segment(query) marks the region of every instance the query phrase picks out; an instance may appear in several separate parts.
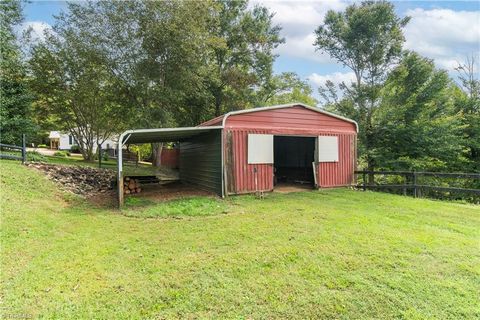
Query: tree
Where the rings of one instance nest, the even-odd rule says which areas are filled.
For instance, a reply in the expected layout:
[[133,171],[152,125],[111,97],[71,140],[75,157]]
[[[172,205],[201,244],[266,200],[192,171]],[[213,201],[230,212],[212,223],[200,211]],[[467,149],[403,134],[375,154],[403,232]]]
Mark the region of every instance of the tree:
[[474,55],[467,57],[466,61],[458,65],[456,69],[458,73],[458,78],[460,83],[460,87],[463,93],[457,100],[457,108],[464,116],[463,120],[464,126],[464,134],[466,138],[467,156],[470,161],[470,170],[476,172],[480,171],[480,83],[479,74],[477,71],[479,67]]
[[328,53],[331,57],[353,71],[355,75],[355,82],[350,86],[344,84],[342,88],[347,96],[353,100],[352,106],[355,110],[355,118],[360,126],[359,138],[362,146],[361,153],[366,160],[369,170],[373,170],[376,165],[372,150],[375,146],[375,130],[373,120],[379,104],[379,96],[382,85],[388,71],[398,60],[400,56],[404,39],[402,29],[409,21],[408,17],[401,19],[396,16],[393,4],[384,1],[365,1],[360,4],[353,4],[349,6],[342,12],[329,11],[326,15],[324,23],[315,30],[316,40],[314,44],[319,51]]
[[294,102],[299,102],[314,106],[319,102],[312,96],[312,87],[305,81],[301,80],[297,74],[292,72],[285,72],[281,74],[273,76],[270,81],[259,90],[257,94],[259,96],[258,100],[260,105],[271,105],[284,104]]
[[[32,85],[37,94],[38,106],[44,106],[45,112],[54,116],[57,126],[68,131],[75,139],[85,160],[90,161],[94,160],[94,144],[97,143],[99,147],[104,141],[120,130],[122,122],[120,122],[122,109],[115,103],[113,85],[109,71],[106,67],[103,56],[95,49],[95,42],[85,43],[80,30],[73,23],[67,24],[58,23],[54,27],[54,32],[47,35],[46,40],[33,48],[30,64],[33,76]],[[64,19],[69,18],[63,15]]]
[[386,169],[395,170],[462,170],[465,163],[464,142],[462,135],[462,115],[455,110],[455,87],[446,71],[436,69],[432,60],[425,58],[414,52],[406,52],[400,63],[389,75],[381,92],[380,106],[374,121],[375,132],[377,143],[373,151],[377,163]]
[[8,144],[20,144],[22,139],[21,136],[24,133],[31,137],[35,130],[35,126],[31,118],[32,114],[31,110],[32,96],[28,86],[28,80],[26,75],[25,66],[21,58],[21,54],[13,28],[23,21],[21,2],[14,0],[0,1],[0,142]]
[[[63,124],[72,132],[79,142],[85,141],[85,157],[90,158],[92,143],[90,137],[95,130],[105,138],[113,132],[118,133],[125,127],[134,128],[157,127],[175,125],[176,108],[184,101],[186,95],[195,89],[193,83],[202,81],[196,74],[200,52],[205,51],[204,43],[206,28],[201,24],[205,22],[206,5],[201,3],[171,1],[155,2],[130,1],[126,2],[90,2],[69,4],[67,12],[59,16],[54,27],[54,32],[48,36],[46,42],[35,47],[32,62],[38,91],[56,99],[45,103]],[[54,76],[50,79],[47,75],[49,71]]]
[[213,115],[218,116],[231,110],[244,109],[255,104],[255,89],[260,88],[269,81],[272,76],[272,67],[275,57],[272,50],[284,41],[279,35],[280,27],[272,24],[273,15],[264,7],[257,5],[251,10],[247,9],[248,1],[242,0],[239,1],[216,1],[213,7],[210,28],[210,54],[207,61],[208,67],[207,87],[213,98]]

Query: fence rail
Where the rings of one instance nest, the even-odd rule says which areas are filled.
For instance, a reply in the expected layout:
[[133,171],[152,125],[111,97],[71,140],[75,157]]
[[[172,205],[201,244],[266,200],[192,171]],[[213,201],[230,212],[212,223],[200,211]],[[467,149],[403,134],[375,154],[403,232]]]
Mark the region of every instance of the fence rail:
[[[431,177],[457,179],[467,179],[480,180],[480,173],[452,173],[430,172],[404,171],[376,171],[362,170],[360,171],[355,171],[355,175],[362,175],[362,183],[356,185],[364,190],[371,189],[375,189],[379,190],[384,189],[399,189],[403,190],[403,194],[406,195],[408,190],[413,190],[413,196],[417,197],[421,196],[423,190],[428,190],[446,192],[459,192],[472,194],[476,196],[480,196],[480,188],[465,188],[446,186],[437,186],[426,184],[418,183],[419,177]],[[376,184],[374,178],[379,175],[384,176],[401,176],[405,179],[403,184]],[[367,176],[372,177],[372,183],[367,182]]]
[[[26,145],[25,134],[23,134],[22,137],[22,146],[11,145],[9,144],[4,144],[0,143],[0,159],[6,159],[21,160],[23,164],[24,163],[26,162]],[[21,152],[21,156],[16,156],[16,155],[1,153],[6,149],[20,150]]]

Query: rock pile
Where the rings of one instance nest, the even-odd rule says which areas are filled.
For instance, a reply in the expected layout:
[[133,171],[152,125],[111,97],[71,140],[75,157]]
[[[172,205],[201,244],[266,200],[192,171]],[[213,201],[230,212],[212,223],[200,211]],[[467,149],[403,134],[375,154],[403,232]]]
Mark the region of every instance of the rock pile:
[[102,193],[113,188],[113,183],[116,179],[115,172],[111,170],[90,167],[74,166],[65,166],[40,163],[31,163],[27,165],[29,166],[45,172],[48,178],[60,184],[64,190],[72,192],[76,194],[87,196],[94,195],[100,192]]

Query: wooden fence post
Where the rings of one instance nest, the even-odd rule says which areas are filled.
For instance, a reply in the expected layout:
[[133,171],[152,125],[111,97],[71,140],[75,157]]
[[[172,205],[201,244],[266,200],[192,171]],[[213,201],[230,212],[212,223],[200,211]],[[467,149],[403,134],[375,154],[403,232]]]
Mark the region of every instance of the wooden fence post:
[[26,141],[25,134],[22,134],[22,164],[25,164],[26,160]]
[[415,171],[413,171],[413,181],[414,193],[414,197],[417,198],[417,176]]
[[363,185],[363,191],[366,191],[366,174],[365,170],[362,171]]

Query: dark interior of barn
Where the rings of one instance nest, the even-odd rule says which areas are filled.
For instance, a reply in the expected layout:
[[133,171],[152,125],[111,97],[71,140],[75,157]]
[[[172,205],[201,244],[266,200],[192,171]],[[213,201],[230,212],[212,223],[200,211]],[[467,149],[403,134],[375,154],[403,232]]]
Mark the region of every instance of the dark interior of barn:
[[288,183],[289,184],[303,184],[314,185],[314,180],[312,162],[314,162],[315,142],[315,137],[281,136],[274,136],[274,181],[275,185]]

